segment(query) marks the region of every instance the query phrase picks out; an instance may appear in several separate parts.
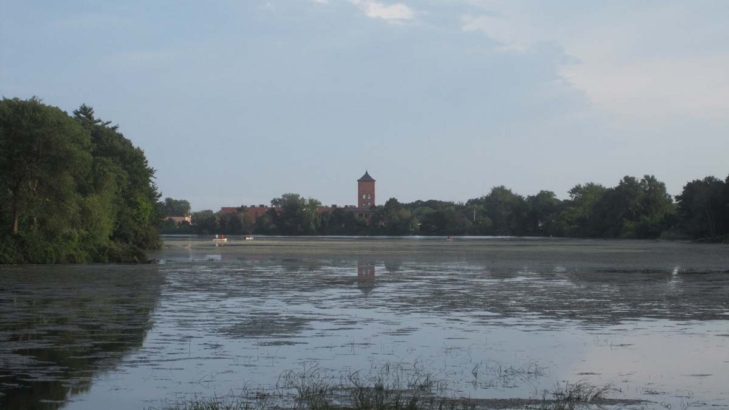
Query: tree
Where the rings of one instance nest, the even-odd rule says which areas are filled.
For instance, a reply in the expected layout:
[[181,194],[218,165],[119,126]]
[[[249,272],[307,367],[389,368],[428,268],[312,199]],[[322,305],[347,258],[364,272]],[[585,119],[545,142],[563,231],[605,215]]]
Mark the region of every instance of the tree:
[[166,216],[189,216],[191,208],[190,203],[186,200],[177,200],[167,197],[169,198],[165,198],[164,202],[160,203],[162,210],[162,214]]
[[197,234],[212,234],[218,231],[218,227],[217,220],[215,215],[212,210],[205,210],[192,213],[191,220]]
[[362,234],[356,218],[354,212],[347,212],[341,208],[337,208],[333,210],[325,212],[321,214],[321,220],[320,233],[323,235],[343,235]]
[[307,235],[317,233],[321,225],[321,218],[318,211],[322,204],[317,200],[312,198],[306,199],[297,194],[289,193],[283,195],[279,198],[272,199],[271,206],[280,208],[280,212],[275,219],[281,234],[289,235]]
[[308,198],[305,203],[304,212],[304,218],[302,224],[302,229],[303,233],[308,235],[317,234],[321,226],[321,217],[319,211],[322,205],[320,201],[313,198]]
[[640,179],[629,176],[624,177],[616,187],[608,189],[600,199],[593,205],[593,212],[594,218],[592,222],[593,235],[612,238],[616,237],[627,238],[657,238],[667,226],[666,222],[669,215],[673,214],[674,208],[672,198],[667,194],[665,185],[652,176],[647,175]]
[[143,152],[120,134],[116,127],[95,118],[91,108],[84,105],[71,117],[57,108],[42,104],[39,99],[21,100],[16,98],[0,100],[0,227],[0,262],[20,263],[27,262],[40,263],[106,261],[128,262],[144,260],[144,251],[160,246],[159,231],[161,217],[157,204],[159,195],[153,182],[154,170],[149,167]]
[[677,211],[680,223],[681,229],[689,235],[695,238],[713,238],[729,234],[729,227],[726,223],[729,206],[727,191],[727,183],[714,177],[707,177],[702,180],[694,180],[685,185],[681,194],[676,197],[677,203]]
[[479,205],[475,203],[470,203],[469,208],[473,215],[473,221],[475,224],[476,220],[477,213],[484,211],[486,209],[481,205]]
[[557,219],[555,230],[559,236],[587,237],[594,236],[600,236],[595,227],[597,223],[595,213],[596,206],[608,190],[603,185],[592,183],[578,184],[569,191],[570,198],[565,202],[563,210]]
[[459,234],[459,221],[459,217],[454,206],[446,206],[438,209],[434,212],[427,214],[422,221],[421,227],[421,231],[426,234],[447,235]]
[[158,203],[160,195],[154,182],[154,169],[150,167],[143,151],[135,146],[118,131],[119,127],[95,117],[93,108],[82,104],[79,109],[73,112],[75,119],[91,134],[94,160],[103,161],[113,167],[113,174],[117,191],[114,196],[115,228],[111,238],[116,242],[128,244],[139,249],[154,249],[162,245],[158,233],[163,218]]
[[418,224],[417,218],[413,216],[409,210],[401,205],[396,198],[390,198],[384,206],[376,209],[372,216],[371,224],[378,233],[383,233],[389,235],[406,235],[417,230]]
[[641,190],[640,213],[633,222],[632,236],[639,238],[656,238],[660,236],[662,232],[670,228],[671,222],[674,218],[676,210],[675,204],[664,183],[659,181],[653,175],[645,175],[640,182]]
[[[12,235],[18,235],[21,229],[37,229],[43,226],[54,231],[47,234],[59,234],[78,217],[79,209],[75,191],[77,185],[88,173],[91,163],[89,135],[60,109],[42,104],[40,99],[34,97],[26,101],[18,99],[3,99],[0,106],[0,183],[3,191],[7,191],[11,224],[8,228]],[[63,220],[55,219],[62,214]]]
[[499,235],[523,235],[525,232],[525,213],[526,209],[523,197],[514,193],[509,189],[503,186],[498,186],[493,188],[489,194],[481,198],[469,200],[466,205],[470,207],[476,205],[482,206],[487,217],[492,221],[494,234]]
[[234,213],[219,214],[217,219],[218,227],[218,231],[224,234],[233,235],[249,234],[253,232],[255,224],[252,217],[248,212],[245,206],[237,207],[237,211]]
[[526,230],[529,235],[553,235],[555,231],[558,215],[561,210],[562,202],[556,196],[555,192],[542,190],[538,194],[526,197],[526,205],[527,209],[526,216]]
[[263,215],[257,218],[255,222],[255,232],[262,234],[279,234],[278,224],[279,218],[278,212],[273,208],[271,208]]

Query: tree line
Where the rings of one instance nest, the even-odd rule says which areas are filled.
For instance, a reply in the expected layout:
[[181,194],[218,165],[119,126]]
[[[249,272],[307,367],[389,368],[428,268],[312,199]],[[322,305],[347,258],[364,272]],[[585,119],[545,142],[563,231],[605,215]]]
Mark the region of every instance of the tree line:
[[495,187],[486,195],[463,202],[455,202],[432,200],[403,203],[392,197],[383,206],[373,207],[369,219],[358,218],[357,214],[341,208],[319,212],[320,202],[312,198],[307,199],[297,194],[286,194],[271,201],[273,207],[263,216],[254,219],[243,205],[234,213],[219,214],[209,210],[192,213],[192,225],[166,222],[164,233],[216,234],[325,235],[485,235],[596,238],[729,240],[729,177],[723,181],[714,177],[691,181],[685,185],[680,195],[673,197],[667,193],[665,184],[649,174],[641,178],[626,176],[613,188],[594,183],[579,184],[572,188],[567,199],[559,199],[552,191],[541,191],[535,195],[522,196],[503,186]]
[[0,102],[0,263],[72,263],[95,262],[145,262],[145,251],[160,248],[159,227],[164,216],[158,202],[160,196],[153,180],[155,170],[150,167],[142,150],[134,146],[119,130],[117,126],[96,117],[91,107],[82,105],[70,115],[58,108],[44,104],[36,97],[27,100],[3,98]]

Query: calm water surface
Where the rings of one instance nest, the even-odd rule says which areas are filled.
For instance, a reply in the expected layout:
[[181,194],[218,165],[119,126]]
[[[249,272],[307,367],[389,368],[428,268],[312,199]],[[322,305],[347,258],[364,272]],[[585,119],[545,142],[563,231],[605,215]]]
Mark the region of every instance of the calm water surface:
[[226,247],[214,247],[208,238],[168,238],[166,248],[155,256],[163,264],[144,266],[46,266],[0,267],[0,409],[124,409],[157,408],[191,397],[208,397],[275,388],[283,372],[316,372],[333,380],[347,373],[381,374],[385,368],[405,379],[429,375],[442,395],[483,399],[534,398],[568,381],[613,386],[612,398],[646,400],[632,408],[729,407],[729,250],[727,246],[661,242],[476,239],[310,239],[259,238],[249,243],[233,237]]

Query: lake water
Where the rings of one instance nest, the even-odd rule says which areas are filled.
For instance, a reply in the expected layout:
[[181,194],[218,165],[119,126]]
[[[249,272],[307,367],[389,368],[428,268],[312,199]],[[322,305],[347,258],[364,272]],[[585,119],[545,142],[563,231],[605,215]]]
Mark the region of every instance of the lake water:
[[158,408],[188,399],[281,390],[282,375],[309,375],[334,382],[354,373],[366,376],[386,374],[408,388],[425,381],[441,396],[483,399],[486,406],[506,406],[498,399],[535,399],[570,382],[613,387],[609,395],[622,408],[729,408],[729,246],[665,242],[484,238],[400,238],[257,238],[252,242],[233,237],[225,247],[215,247],[209,238],[167,238],[165,248],[155,256],[161,264],[140,266],[0,266],[0,409],[125,409]]

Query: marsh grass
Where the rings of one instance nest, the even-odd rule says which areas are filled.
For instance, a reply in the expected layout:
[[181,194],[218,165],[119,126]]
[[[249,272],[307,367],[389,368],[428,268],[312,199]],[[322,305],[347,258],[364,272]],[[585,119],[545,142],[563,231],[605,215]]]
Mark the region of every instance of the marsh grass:
[[[229,397],[224,397],[202,398],[195,397],[186,401],[173,404],[163,408],[166,410],[260,410],[267,409],[270,407],[264,406],[260,406],[261,403],[251,402],[241,397],[237,398]],[[154,408],[150,408],[149,410],[154,410]]]
[[591,385],[585,382],[578,382],[574,384],[567,382],[563,385],[558,385],[552,392],[544,391],[542,395],[542,401],[535,404],[527,405],[525,409],[534,410],[571,410],[588,407],[592,405],[607,400],[608,393],[620,392],[620,390],[614,388],[610,385],[600,387]]
[[431,374],[423,371],[416,365],[407,365],[387,362],[374,367],[370,373],[354,372],[339,373],[319,368],[316,363],[305,364],[302,370],[284,372],[280,375],[275,388],[268,390],[243,388],[241,393],[222,397],[202,398],[196,397],[166,405],[161,409],[168,410],[253,410],[276,409],[315,410],[350,409],[369,410],[418,410],[422,409],[447,410],[467,410],[471,408],[465,401],[440,397],[438,393],[445,394],[448,385],[443,381],[438,380]]
[[[559,384],[553,391],[543,391],[541,399],[515,400],[475,400],[463,398],[447,397],[447,382],[436,379],[432,374],[422,371],[418,367],[387,362],[366,375],[360,372],[337,373],[319,368],[316,364],[304,365],[303,370],[283,372],[275,388],[268,390],[245,388],[239,394],[221,397],[205,398],[196,397],[168,405],[163,410],[258,410],[279,409],[312,410],[471,410],[491,408],[541,410],[571,410],[588,407],[605,401],[607,393],[619,391],[610,386],[598,387],[584,382]],[[524,367],[523,372],[533,371],[532,367]]]
[[587,403],[605,399],[608,393],[613,392],[619,392],[619,390],[614,388],[610,385],[599,387],[591,385],[585,382],[580,382],[573,384],[565,383],[564,387],[558,386],[551,394],[557,401],[564,402],[576,402]]

